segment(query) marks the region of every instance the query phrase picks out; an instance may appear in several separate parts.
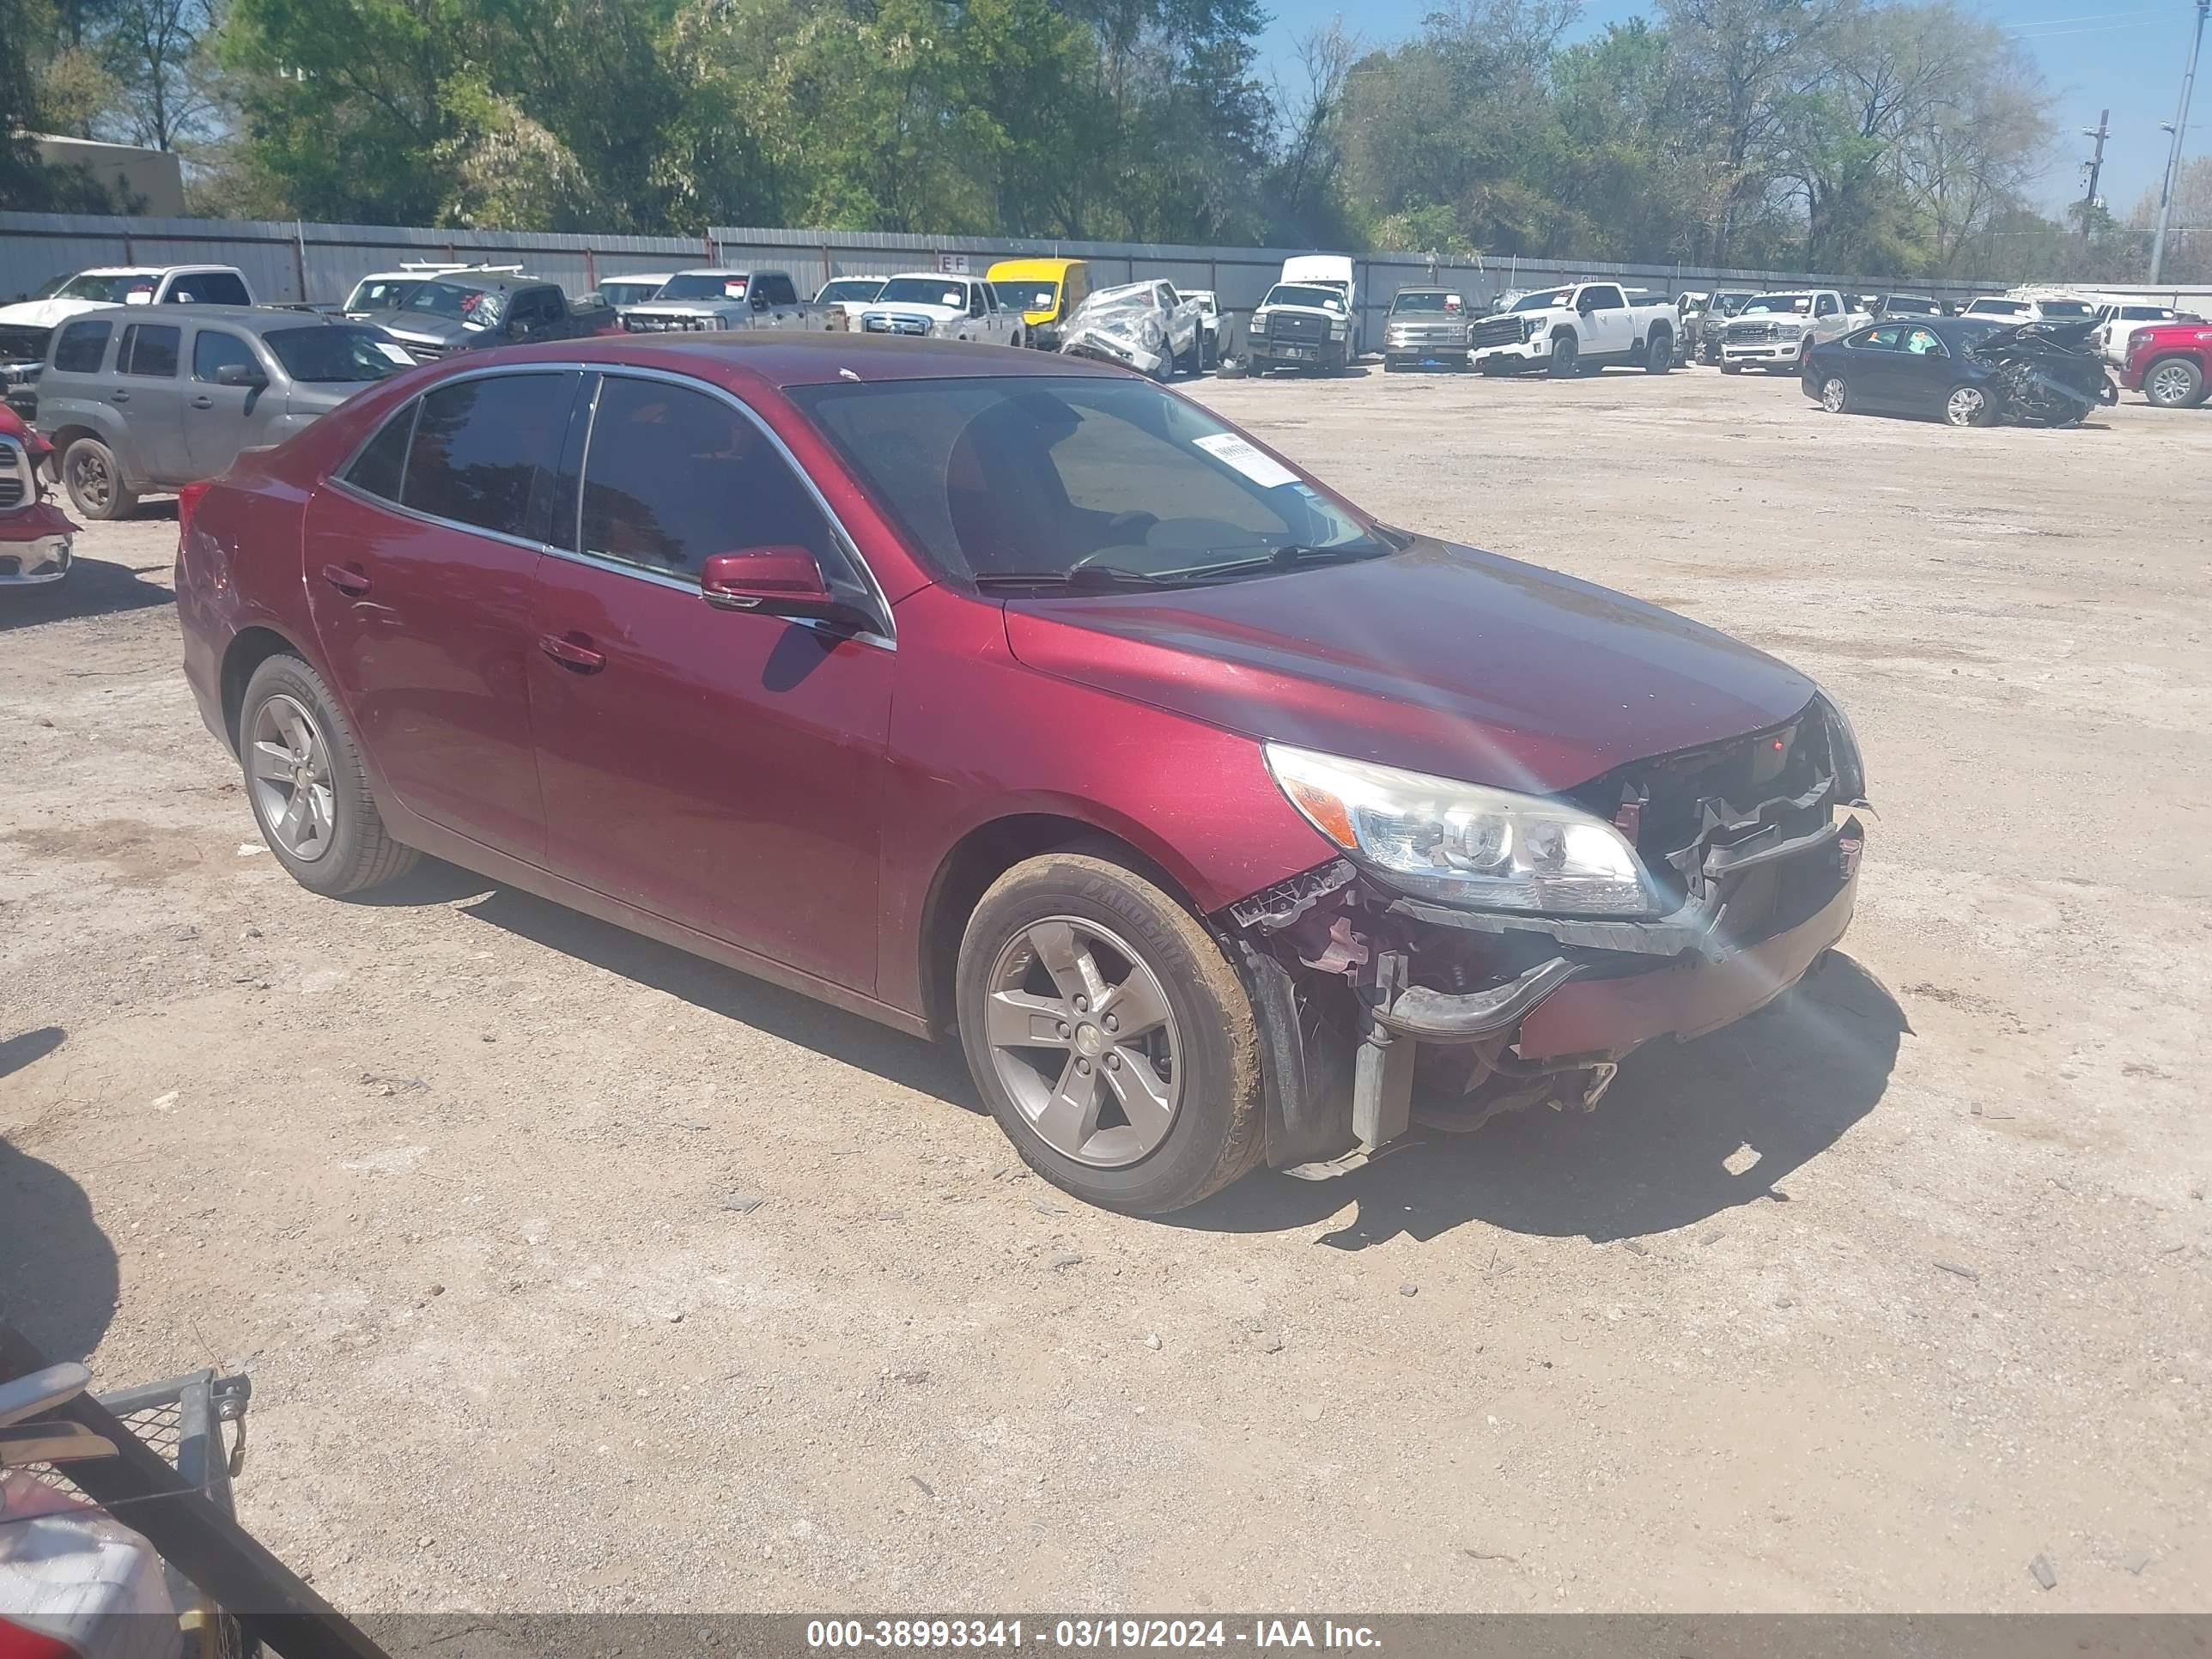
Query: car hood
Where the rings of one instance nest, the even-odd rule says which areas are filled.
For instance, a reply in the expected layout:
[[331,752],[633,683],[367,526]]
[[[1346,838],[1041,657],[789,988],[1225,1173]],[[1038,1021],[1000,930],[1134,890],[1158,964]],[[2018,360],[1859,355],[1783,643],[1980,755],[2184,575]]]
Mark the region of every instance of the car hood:
[[0,325],[51,328],[70,317],[88,311],[103,308],[103,303],[70,298],[50,298],[43,300],[22,301],[0,307]]
[[1630,761],[1742,735],[1789,720],[1814,696],[1814,684],[1786,665],[1687,618],[1575,579],[1480,551],[1424,539],[1389,558],[1161,593],[1042,598],[1007,603],[1009,648],[1028,666],[1253,736],[1513,790],[1558,793]]
[[653,315],[686,316],[745,310],[748,302],[743,298],[733,297],[722,300],[705,298],[696,300],[652,301],[621,307],[623,315]]
[[468,327],[461,319],[438,316],[431,313],[388,310],[378,312],[345,313],[349,320],[362,322],[380,328],[404,343],[417,343],[444,347],[467,345],[485,338],[490,331]]

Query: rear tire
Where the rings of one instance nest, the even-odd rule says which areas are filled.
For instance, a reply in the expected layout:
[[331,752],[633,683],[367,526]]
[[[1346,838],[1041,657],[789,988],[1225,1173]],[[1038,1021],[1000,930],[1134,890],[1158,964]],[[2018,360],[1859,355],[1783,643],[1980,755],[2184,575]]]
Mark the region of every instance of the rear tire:
[[[980,1092],[1024,1162],[1056,1186],[1090,1204],[1134,1214],[1162,1213],[1193,1205],[1249,1171],[1262,1155],[1263,1113],[1256,1021],[1237,972],[1195,917],[1152,881],[1120,863],[1113,848],[1076,847],[1025,860],[1000,876],[978,902],[961,940],[954,1002],[963,1049]],[[1141,1031],[1107,1032],[1103,1019],[1115,1007],[1139,1007],[1146,985],[1157,991],[1164,1016]],[[1071,994],[1088,984],[1094,994],[1079,1006]],[[1083,1009],[1063,1023],[1056,1012]],[[1024,1015],[1021,1003],[1048,1012]],[[1146,1107],[1124,1112],[1125,1098]]]
[[1675,347],[1671,333],[1662,329],[1655,331],[1648,341],[1645,367],[1648,373],[1654,374],[1667,374],[1675,365]]
[[2192,360],[2178,356],[2156,360],[2145,370],[2142,384],[2146,400],[2154,406],[2173,409],[2198,407],[2206,398],[2207,389],[2202,371]]
[[87,435],[71,441],[61,459],[61,477],[74,507],[88,520],[108,521],[127,517],[137,504],[137,493],[125,478],[112,450],[100,439]]
[[[354,734],[334,696],[313,669],[298,657],[280,654],[264,660],[250,678],[239,711],[239,750],[248,801],[270,850],[303,887],[325,896],[337,896],[363,891],[407,873],[420,854],[390,836],[371,794]],[[301,803],[295,825],[288,831],[289,809],[295,799]]]

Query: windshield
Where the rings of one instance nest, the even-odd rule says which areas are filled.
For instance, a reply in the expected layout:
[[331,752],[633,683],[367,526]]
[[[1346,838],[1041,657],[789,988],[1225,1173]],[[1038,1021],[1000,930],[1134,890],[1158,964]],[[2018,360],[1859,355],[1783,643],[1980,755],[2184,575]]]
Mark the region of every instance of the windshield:
[[747,276],[720,273],[690,273],[673,276],[653,296],[659,301],[690,301],[744,298],[748,288]]
[[1393,313],[1417,312],[1440,313],[1460,310],[1462,307],[1460,296],[1439,291],[1401,293],[1395,297],[1392,307]]
[[1891,296],[1883,305],[1884,313],[1890,314],[1940,314],[1941,308],[1937,302],[1930,299],[1916,296]]
[[1342,311],[1345,304],[1342,295],[1335,289],[1303,285],[1279,284],[1272,289],[1263,302],[1267,306],[1294,306]]
[[347,312],[366,312],[401,307],[422,278],[371,277],[361,280],[341,309]]
[[264,334],[263,340],[294,381],[310,383],[365,383],[380,380],[415,363],[411,356],[377,329],[360,326],[325,325],[281,329]]
[[825,283],[817,296],[817,303],[866,302],[876,299],[884,285],[880,278],[848,278],[834,280]]
[[403,308],[410,313],[421,313],[456,319],[481,326],[495,325],[504,307],[504,294],[445,282],[428,281],[405,297]]
[[1192,404],[1146,382],[1116,377],[1022,377],[817,385],[790,389],[796,400],[926,556],[948,575],[991,585],[1159,584],[1264,574],[1301,562],[1380,556],[1400,545]]
[[1029,312],[1048,313],[1057,308],[1058,284],[1030,279],[994,279],[994,284],[1002,306]]
[[600,291],[603,301],[611,306],[620,307],[643,303],[659,295],[665,285],[660,280],[611,279],[603,282]]
[[1957,337],[1964,347],[1969,349],[1989,339],[1994,335],[2010,331],[2016,325],[1991,319],[1964,320],[1957,330]]
[[965,289],[958,283],[927,276],[895,277],[885,283],[878,298],[883,303],[907,303],[965,308],[969,301]]
[[1195,301],[1203,313],[1210,316],[1218,314],[1218,301],[1214,291],[1194,290],[1184,292],[1184,298]]
[[1572,293],[1571,288],[1530,294],[1514,302],[1510,310],[1516,313],[1541,310],[1565,307],[1570,303]]
[[2086,302],[2077,301],[2048,300],[2041,302],[2042,315],[2047,320],[2074,320],[2087,319],[2095,316],[2097,308]]
[[1748,293],[1730,291],[1719,294],[1713,301],[1713,308],[1717,310],[1724,316],[1734,316],[1740,313],[1755,296]]
[[1790,294],[1760,295],[1748,301],[1742,309],[1742,314],[1808,314],[1812,307],[1812,295]]
[[70,278],[55,291],[54,297],[94,301],[102,304],[126,304],[132,295],[140,295],[150,301],[157,284],[154,273],[132,273],[121,275],[82,274]]
[[70,273],[60,273],[47,279],[28,297],[33,300],[40,300],[55,295],[70,279]]
[[2022,302],[2002,300],[1978,299],[1971,303],[1967,309],[1967,314],[1982,315],[2015,316],[2024,314],[2028,307]]

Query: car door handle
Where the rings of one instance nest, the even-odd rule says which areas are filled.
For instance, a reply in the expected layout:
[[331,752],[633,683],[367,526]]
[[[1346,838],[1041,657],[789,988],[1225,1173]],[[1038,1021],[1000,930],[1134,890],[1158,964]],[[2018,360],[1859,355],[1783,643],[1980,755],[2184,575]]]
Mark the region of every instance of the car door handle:
[[560,635],[549,634],[540,637],[539,648],[559,664],[580,672],[595,672],[605,666],[605,655],[588,644],[587,636],[574,635]]
[[212,408],[213,404],[211,397],[204,394],[194,397],[191,401],[191,406],[196,409],[204,410]]
[[368,592],[371,585],[369,580],[364,573],[356,568],[335,563],[325,563],[321,569],[321,576],[333,586],[349,595],[356,596]]
[[118,388],[111,393],[111,401],[117,403],[125,403],[130,400],[131,394],[127,390]]

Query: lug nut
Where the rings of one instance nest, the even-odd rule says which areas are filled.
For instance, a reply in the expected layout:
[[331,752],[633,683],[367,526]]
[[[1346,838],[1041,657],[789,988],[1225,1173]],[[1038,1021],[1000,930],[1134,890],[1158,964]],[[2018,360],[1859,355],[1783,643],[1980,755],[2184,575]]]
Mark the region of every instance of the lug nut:
[[1072,1036],[1072,1027],[1067,1024],[1063,1022],[1057,1025],[1057,1036],[1064,1041]]
[[1088,1060],[1079,1059],[1077,1062],[1077,1068],[1079,1074],[1088,1075],[1091,1070],[1091,1065]]
[[1106,1030],[1110,1032],[1119,1030],[1117,1017],[1109,1014],[1103,1018],[1103,1024]]
[[1121,1066],[1121,1058],[1118,1054],[1109,1054],[1107,1058],[1107,1065],[1109,1070],[1119,1070]]
[[1089,1008],[1088,998],[1079,996],[1074,999],[1074,1006],[1077,1012],[1087,1012]]

